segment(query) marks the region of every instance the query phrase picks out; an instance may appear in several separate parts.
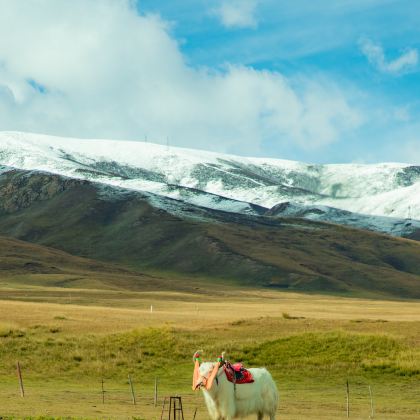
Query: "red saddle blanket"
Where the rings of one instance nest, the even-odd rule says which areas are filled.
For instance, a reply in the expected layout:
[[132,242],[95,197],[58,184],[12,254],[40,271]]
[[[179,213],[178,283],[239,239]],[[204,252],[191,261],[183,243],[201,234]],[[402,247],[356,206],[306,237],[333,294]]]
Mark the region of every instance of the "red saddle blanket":
[[224,369],[227,379],[231,382],[237,384],[242,384],[255,382],[250,371],[244,368],[242,363],[231,364],[227,362],[224,365]]

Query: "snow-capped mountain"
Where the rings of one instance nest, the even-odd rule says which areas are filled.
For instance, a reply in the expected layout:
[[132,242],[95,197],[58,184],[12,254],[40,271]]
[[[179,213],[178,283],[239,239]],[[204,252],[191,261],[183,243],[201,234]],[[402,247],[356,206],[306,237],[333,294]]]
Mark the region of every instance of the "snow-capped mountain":
[[[15,132],[1,132],[0,137],[0,165],[30,170],[40,170],[76,178],[86,179],[133,190],[144,191],[173,198],[204,207],[238,213],[261,214],[282,203],[293,203],[294,211],[282,214],[323,220],[386,232],[399,236],[404,236],[413,229],[420,229],[420,166],[397,163],[388,163],[368,165],[356,164],[342,164],[316,165],[277,159],[251,158],[166,146],[143,142],[103,140],[85,140]],[[279,210],[266,213],[280,215]],[[319,210],[308,211],[308,206]]]

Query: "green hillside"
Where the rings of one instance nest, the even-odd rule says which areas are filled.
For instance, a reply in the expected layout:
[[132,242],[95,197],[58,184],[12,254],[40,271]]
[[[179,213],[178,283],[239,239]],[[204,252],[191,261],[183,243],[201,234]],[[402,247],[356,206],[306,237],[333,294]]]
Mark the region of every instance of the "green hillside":
[[0,177],[0,234],[60,249],[75,255],[121,264],[133,270],[142,270],[220,280],[251,286],[260,286],[285,289],[420,298],[420,243],[330,224],[317,223],[295,219],[277,219],[266,217],[254,217],[208,210],[167,199],[150,196],[48,174],[14,171]]

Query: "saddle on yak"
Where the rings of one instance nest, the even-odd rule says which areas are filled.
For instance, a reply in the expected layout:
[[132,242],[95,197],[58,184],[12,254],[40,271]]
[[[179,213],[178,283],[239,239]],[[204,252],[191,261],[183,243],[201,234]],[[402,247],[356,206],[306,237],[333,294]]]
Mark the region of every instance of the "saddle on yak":
[[234,384],[238,384],[253,383],[254,380],[250,371],[243,367],[243,363],[238,363],[232,364],[225,360],[223,367],[225,373],[228,380]]

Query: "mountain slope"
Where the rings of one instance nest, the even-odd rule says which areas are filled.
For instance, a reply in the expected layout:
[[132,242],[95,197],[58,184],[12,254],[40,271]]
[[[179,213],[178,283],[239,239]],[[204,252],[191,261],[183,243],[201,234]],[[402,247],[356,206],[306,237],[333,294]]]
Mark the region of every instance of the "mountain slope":
[[420,243],[333,225],[296,219],[286,219],[238,214],[207,209],[159,196],[44,173],[14,170],[0,174],[0,233],[64,250],[73,254],[123,264],[137,270],[157,270],[231,281],[241,284],[299,290],[310,290],[420,298]]
[[2,287],[22,285],[74,288],[83,288],[143,290],[156,289],[163,287],[168,290],[174,287],[169,280],[163,278],[129,270],[121,266],[111,264],[75,256],[59,250],[7,237],[0,236],[0,283]]
[[[420,166],[392,163],[369,165],[352,164],[344,165],[313,165],[297,162],[273,159],[249,158],[165,146],[141,142],[68,139],[24,133],[4,132],[0,134],[0,164],[28,170],[42,170],[75,178],[85,179],[139,191],[145,191],[214,209],[251,214],[260,214],[262,209],[269,209],[281,203],[290,202],[305,206],[326,206],[366,215],[399,218],[383,223],[382,219],[370,218],[369,225],[371,229],[399,235],[416,235],[420,218]],[[399,226],[408,218],[412,227],[400,231]],[[344,223],[350,216],[339,218],[338,223]],[[366,223],[361,223],[360,227],[365,227]]]

